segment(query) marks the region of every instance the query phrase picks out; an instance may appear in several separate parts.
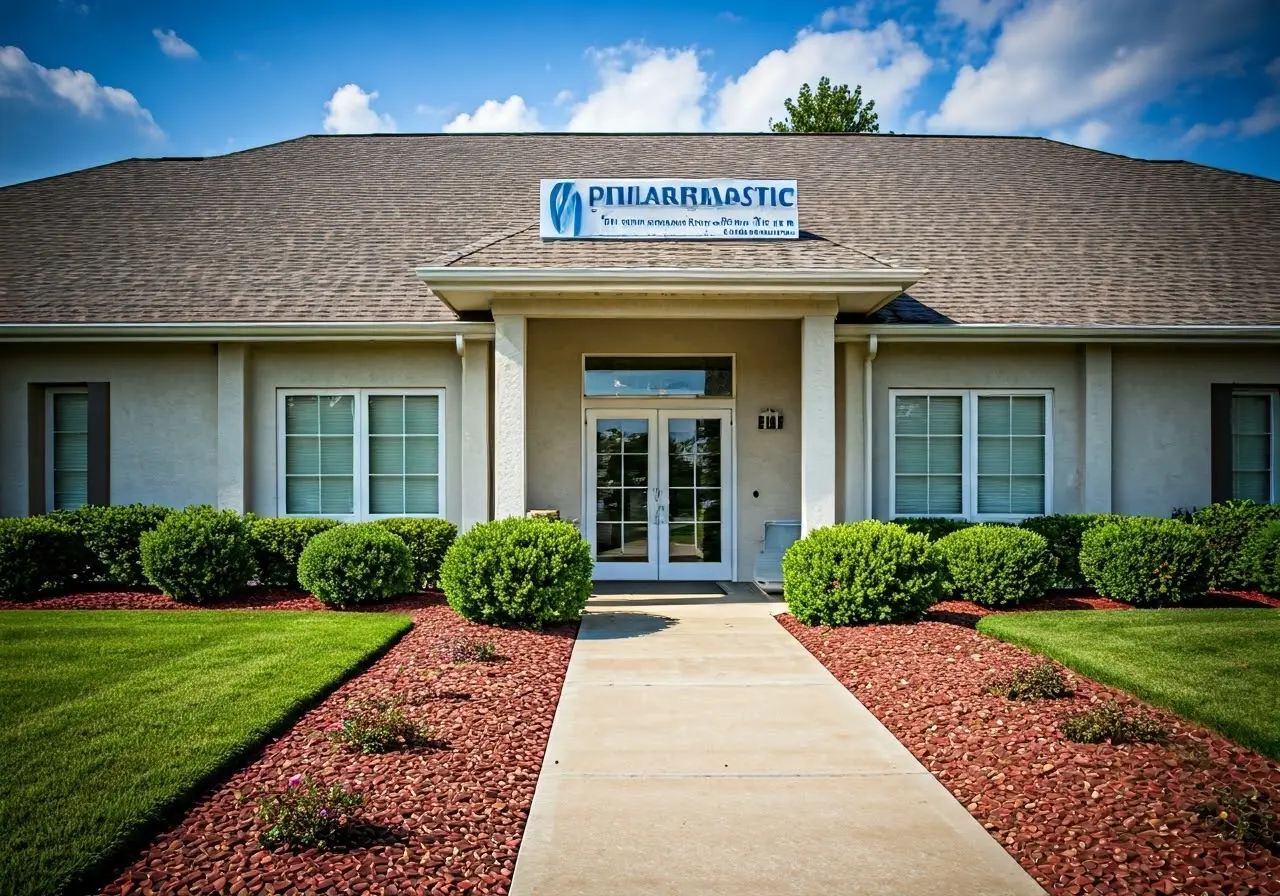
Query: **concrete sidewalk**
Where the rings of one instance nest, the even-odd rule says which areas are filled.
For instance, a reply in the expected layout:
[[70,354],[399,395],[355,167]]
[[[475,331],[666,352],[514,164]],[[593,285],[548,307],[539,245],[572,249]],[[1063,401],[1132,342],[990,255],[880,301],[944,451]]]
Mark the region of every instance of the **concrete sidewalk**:
[[729,596],[699,585],[642,594],[600,594],[591,601],[572,657],[515,871],[512,896],[655,896],[659,894],[879,894],[973,896],[1044,893],[1020,867],[874,717],[771,617],[775,606],[750,588]]

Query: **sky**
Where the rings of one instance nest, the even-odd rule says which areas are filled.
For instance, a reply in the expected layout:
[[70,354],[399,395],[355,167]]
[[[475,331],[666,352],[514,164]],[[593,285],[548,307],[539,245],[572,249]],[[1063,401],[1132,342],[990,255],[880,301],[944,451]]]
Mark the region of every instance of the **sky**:
[[822,76],[853,85],[875,100],[882,129],[899,133],[1036,135],[1141,158],[1179,158],[1280,179],[1280,3],[1275,0],[862,0],[848,5],[769,0],[691,0],[582,4],[493,1],[487,4],[230,0],[207,4],[108,0],[0,0],[0,184],[13,183],[132,157],[215,155],[317,133],[508,131],[759,131],[784,114],[783,100]]

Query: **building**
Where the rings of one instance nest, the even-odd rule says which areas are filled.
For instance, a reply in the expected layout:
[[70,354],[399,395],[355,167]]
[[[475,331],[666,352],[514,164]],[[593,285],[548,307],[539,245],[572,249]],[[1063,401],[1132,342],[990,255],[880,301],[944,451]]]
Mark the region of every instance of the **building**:
[[[867,517],[953,515],[992,521],[1083,510],[1157,515],[1234,496],[1276,501],[1280,364],[1280,183],[1191,164],[1139,161],[1041,139],[758,134],[746,135],[461,135],[309,137],[217,158],[134,160],[0,189],[0,514],[19,515],[87,502],[207,503],[269,515],[442,515],[463,525],[544,508],[581,521],[604,578],[749,580],[767,520],[799,520],[804,528]],[[548,220],[571,231],[605,199],[559,186],[587,178],[665,178],[676,201],[632,218],[667,234],[665,216],[701,204],[764,229],[727,239],[543,239]],[[676,191],[700,178],[736,178],[757,185],[795,180],[791,198],[756,192],[776,221]]]

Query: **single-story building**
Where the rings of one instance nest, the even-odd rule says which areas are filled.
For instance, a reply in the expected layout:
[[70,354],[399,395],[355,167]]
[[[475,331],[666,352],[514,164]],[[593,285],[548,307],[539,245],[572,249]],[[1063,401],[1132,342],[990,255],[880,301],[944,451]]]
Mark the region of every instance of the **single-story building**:
[[1277,500],[1280,363],[1280,182],[1179,162],[1142,161],[1036,138],[753,134],[545,135],[313,136],[220,157],[132,160],[0,189],[0,514],[21,515],[91,503],[211,504],[266,515],[318,515],[354,520],[403,515],[443,516],[461,525],[543,509],[579,521],[595,553],[599,578],[751,580],[769,521],[798,521],[800,530],[865,517],[950,516],[994,521],[1085,510],[1157,515],[1230,497]]

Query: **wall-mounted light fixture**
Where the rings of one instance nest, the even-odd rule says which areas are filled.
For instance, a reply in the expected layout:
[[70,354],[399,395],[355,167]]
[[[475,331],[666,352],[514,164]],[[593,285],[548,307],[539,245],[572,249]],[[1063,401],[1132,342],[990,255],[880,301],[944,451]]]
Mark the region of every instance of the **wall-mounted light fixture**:
[[760,411],[758,418],[758,429],[763,430],[782,430],[784,421],[783,414],[779,411],[772,408],[765,408]]

